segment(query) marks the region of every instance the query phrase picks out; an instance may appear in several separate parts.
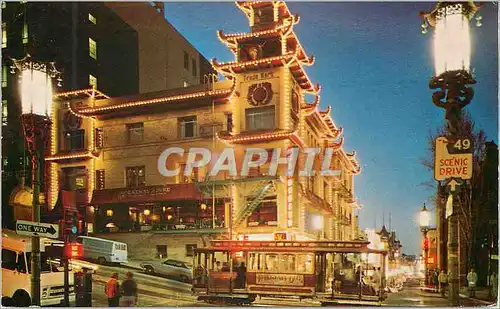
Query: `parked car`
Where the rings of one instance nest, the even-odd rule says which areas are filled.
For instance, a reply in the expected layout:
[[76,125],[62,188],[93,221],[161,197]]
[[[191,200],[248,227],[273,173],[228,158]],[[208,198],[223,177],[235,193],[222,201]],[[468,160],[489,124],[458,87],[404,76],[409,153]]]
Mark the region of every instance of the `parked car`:
[[141,268],[146,272],[152,274],[157,274],[165,276],[170,278],[174,278],[186,283],[192,282],[193,275],[191,267],[186,262],[175,260],[169,259],[163,262],[159,261],[149,261],[140,263]]

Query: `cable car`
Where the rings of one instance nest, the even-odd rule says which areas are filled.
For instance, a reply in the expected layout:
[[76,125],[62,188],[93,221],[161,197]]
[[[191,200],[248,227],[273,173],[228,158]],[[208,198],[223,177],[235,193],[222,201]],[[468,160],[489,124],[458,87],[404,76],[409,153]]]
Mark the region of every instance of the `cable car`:
[[368,241],[246,241],[235,240],[212,240],[210,247],[194,249],[193,271],[194,277],[192,289],[199,300],[214,303],[251,304],[257,296],[286,298],[308,298],[316,300],[322,304],[380,305],[386,297],[384,289],[387,260],[387,249],[371,249]]

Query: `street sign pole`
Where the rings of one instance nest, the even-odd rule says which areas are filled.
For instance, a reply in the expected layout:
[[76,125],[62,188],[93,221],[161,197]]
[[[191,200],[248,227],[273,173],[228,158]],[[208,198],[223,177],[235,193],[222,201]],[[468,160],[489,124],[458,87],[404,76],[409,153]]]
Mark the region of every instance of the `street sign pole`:
[[451,202],[452,212],[448,219],[448,240],[447,244],[448,256],[448,271],[449,295],[448,295],[451,306],[459,306],[459,269],[458,264],[459,260],[458,243],[458,218],[455,212],[456,207],[456,187],[457,183],[453,178],[448,184],[450,187]]
[[[39,236],[32,236],[31,271],[31,291],[32,305],[39,306],[41,305],[41,285],[40,272],[41,268],[40,245],[40,240]],[[32,157],[33,173],[32,179],[33,191],[33,202],[32,200],[33,211],[32,220],[35,222],[40,222],[40,207],[39,202],[40,180],[40,169],[38,165],[38,156],[36,155]]]

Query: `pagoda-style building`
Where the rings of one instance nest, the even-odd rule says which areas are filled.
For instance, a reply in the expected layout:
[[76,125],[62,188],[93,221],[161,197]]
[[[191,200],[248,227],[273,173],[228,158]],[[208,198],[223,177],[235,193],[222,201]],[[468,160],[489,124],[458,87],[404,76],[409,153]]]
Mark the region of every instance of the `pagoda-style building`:
[[[60,93],[54,96],[50,154],[45,159],[49,166],[47,199],[49,207],[56,205],[59,190],[75,190],[77,208],[85,216],[89,234],[129,243],[129,257],[147,259],[153,256],[190,260],[193,247],[206,245],[208,239],[307,240],[317,239],[350,240],[357,238],[358,224],[354,212],[357,207],[352,178],[361,172],[354,152],[348,153],[343,148],[342,129],[335,124],[331,116],[332,108],[320,109],[320,85],[312,83],[304,68],[313,64],[314,58],[306,54],[293,29],[299,21],[298,15],[292,15],[284,2],[240,2],[236,4],[248,18],[251,31],[247,33],[228,34],[218,31],[219,39],[233,52],[235,59],[229,62],[212,61],[213,66],[226,80],[218,81],[212,76],[205,76],[205,84],[121,97],[112,97],[92,88]],[[295,147],[303,154],[307,148],[320,148],[320,162],[325,156],[331,158],[330,169],[340,172],[335,175],[302,176],[299,171],[304,170],[305,158],[300,156],[295,171],[291,176],[279,169],[275,177],[269,171],[269,160],[259,167],[250,169],[248,175],[231,175],[225,171],[213,176],[209,173],[224,148],[234,148],[236,162],[241,162],[247,148],[263,148],[271,154],[278,148],[282,159]],[[192,169],[192,175],[165,176],[160,170],[162,164],[171,169],[185,170],[187,155],[174,155],[162,162],[158,161],[165,150],[174,147],[187,150],[192,147],[209,148],[214,156],[207,166]]]
[[[305,148],[334,148],[333,168],[342,171],[340,177],[323,176],[305,177],[296,174],[285,182],[270,179],[274,186],[256,185],[269,191],[256,193],[258,202],[262,196],[269,196],[276,200],[277,221],[274,225],[263,226],[258,222],[266,217],[266,205],[252,202],[252,189],[246,191],[239,186],[234,189],[234,221],[238,234],[250,235],[255,234],[268,238],[271,233],[287,234],[287,238],[303,238],[354,239],[356,230],[353,209],[357,206],[353,193],[353,175],[360,173],[360,167],[354,158],[355,153],[346,153],[343,149],[342,129],[336,126],[330,115],[331,106],[324,110],[319,109],[321,86],[312,82],[305,71],[305,67],[314,64],[314,57],[308,55],[300,43],[293,29],[299,22],[299,16],[291,14],[286,3],[280,1],[266,2],[236,2],[248,19],[251,31],[247,33],[226,34],[218,30],[218,37],[235,55],[234,61],[221,63],[214,59],[212,66],[227,78],[236,81],[235,95],[230,98],[233,121],[232,129],[219,135],[220,139],[240,150],[250,147],[282,148],[283,152],[292,147]],[[312,102],[306,102],[306,96],[313,96]],[[299,160],[299,170],[305,163]]]

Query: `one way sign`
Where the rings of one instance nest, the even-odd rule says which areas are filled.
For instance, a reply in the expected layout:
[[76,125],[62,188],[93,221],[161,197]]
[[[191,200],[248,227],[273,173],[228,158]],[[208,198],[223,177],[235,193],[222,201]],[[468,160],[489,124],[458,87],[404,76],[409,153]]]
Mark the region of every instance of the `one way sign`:
[[33,222],[29,221],[17,220],[16,223],[16,232],[18,235],[37,236],[51,238],[58,238],[59,234],[59,229],[58,225],[53,225],[53,224]]

